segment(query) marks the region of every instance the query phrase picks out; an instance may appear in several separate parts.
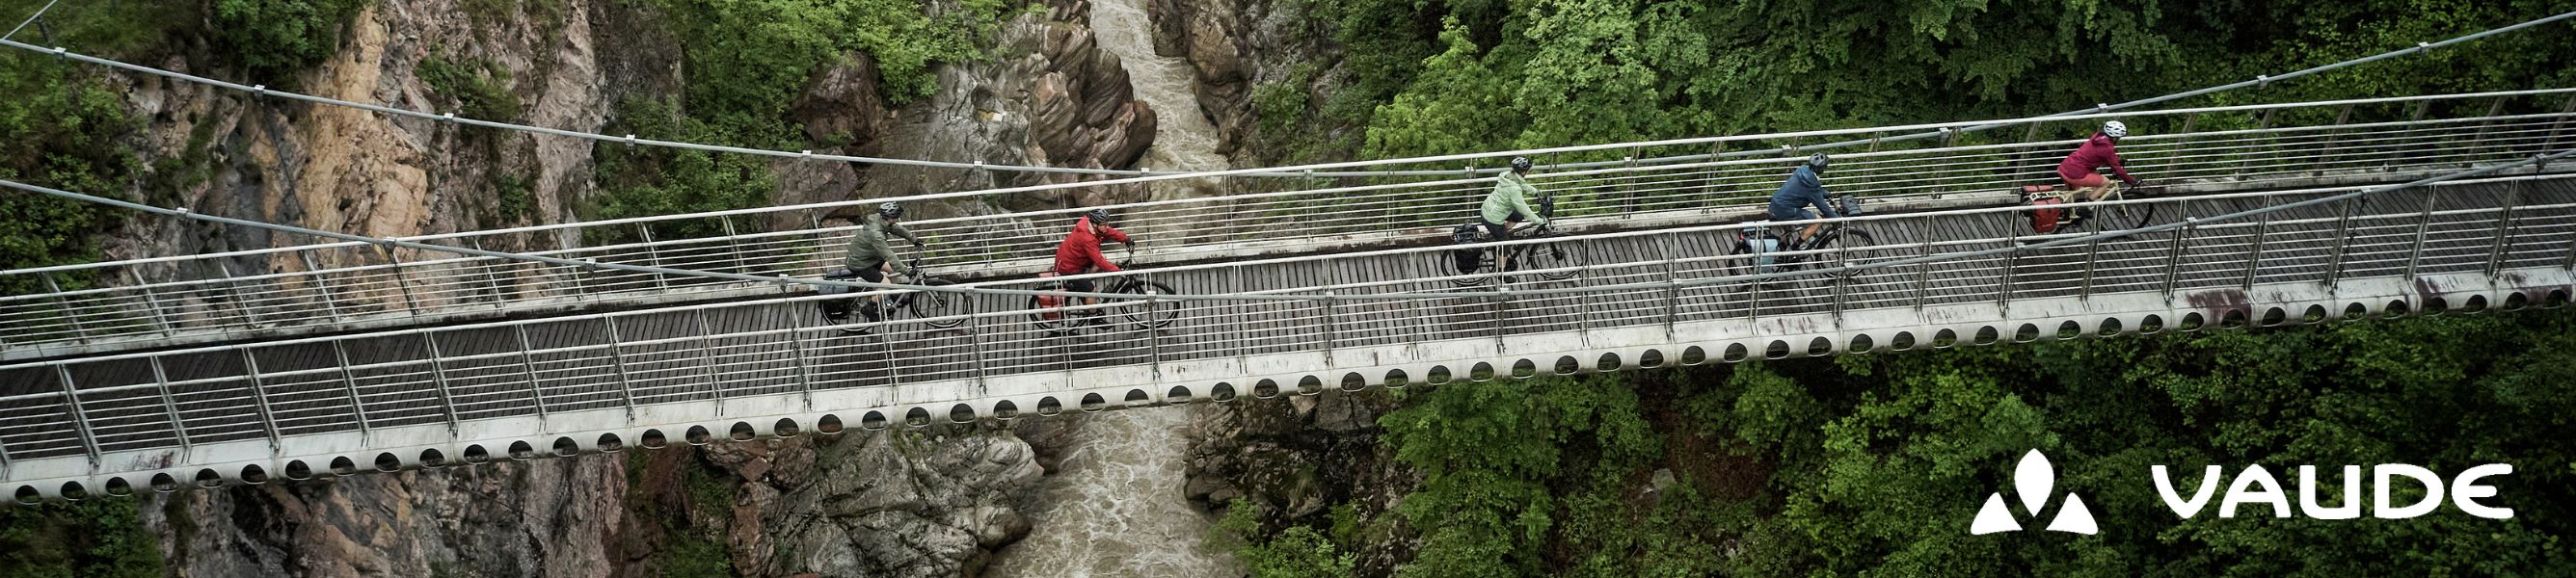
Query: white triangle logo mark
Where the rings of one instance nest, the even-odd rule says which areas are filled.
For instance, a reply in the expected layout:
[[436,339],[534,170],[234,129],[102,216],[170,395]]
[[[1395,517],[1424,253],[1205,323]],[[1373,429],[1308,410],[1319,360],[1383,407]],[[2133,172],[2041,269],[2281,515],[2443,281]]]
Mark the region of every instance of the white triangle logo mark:
[[[2024,455],[2015,468],[2013,484],[2023,508],[2035,518],[2046,504],[2055,481],[2054,471],[2046,457],[2035,449]],[[1990,494],[1973,521],[1970,530],[1972,536],[2021,530],[2021,526],[1999,493]],[[2049,530],[2093,535],[2098,533],[2098,527],[2088,508],[2079,497],[2070,492],[2054,518],[2044,529]]]

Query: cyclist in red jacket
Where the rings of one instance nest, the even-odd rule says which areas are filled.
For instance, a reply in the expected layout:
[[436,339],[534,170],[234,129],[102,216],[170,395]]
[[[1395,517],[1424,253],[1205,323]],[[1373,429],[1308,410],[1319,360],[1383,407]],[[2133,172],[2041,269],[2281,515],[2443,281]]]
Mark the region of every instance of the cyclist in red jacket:
[[[1092,272],[1116,272],[1122,270],[1102,253],[1104,241],[1117,241],[1130,248],[1135,244],[1126,233],[1109,226],[1109,213],[1104,209],[1095,208],[1081,218],[1057,249],[1053,271],[1058,276],[1077,275]],[[1076,292],[1095,292],[1096,286],[1090,279],[1065,281],[1065,290]],[[1084,304],[1096,304],[1098,299],[1083,299]],[[1097,315],[1099,311],[1093,310],[1092,315]]]
[[[2117,121],[2108,121],[2103,124],[2099,132],[2089,138],[2064,160],[2056,171],[2069,188],[2084,195],[2081,201],[2095,201],[2106,195],[2112,186],[2106,177],[2098,172],[2098,168],[2106,166],[2122,181],[2133,186],[2140,181],[2126,172],[2121,158],[2116,152],[2114,144],[2128,134],[2125,125]],[[2078,219],[2089,216],[2090,210],[2079,209],[2075,215]]]

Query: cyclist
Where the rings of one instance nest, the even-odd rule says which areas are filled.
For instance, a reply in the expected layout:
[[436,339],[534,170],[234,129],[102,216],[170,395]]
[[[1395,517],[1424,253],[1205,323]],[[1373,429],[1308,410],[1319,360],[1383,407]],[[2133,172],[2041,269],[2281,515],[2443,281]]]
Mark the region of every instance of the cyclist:
[[[1106,208],[1094,208],[1081,217],[1057,249],[1053,271],[1058,276],[1078,275],[1090,272],[1117,272],[1122,270],[1100,251],[1106,240],[1116,241],[1131,249],[1136,245],[1127,234],[1110,226],[1110,217]],[[1096,286],[1091,280],[1067,280],[1063,285],[1066,290],[1074,292],[1095,292]],[[1083,305],[1097,304],[1097,299],[1085,298]],[[1097,317],[1101,311],[1094,309],[1084,314]]]
[[[847,250],[844,267],[852,274],[871,283],[883,283],[886,275],[900,262],[887,237],[889,233],[907,239],[917,250],[925,246],[919,237],[900,225],[905,210],[900,204],[893,202],[879,204],[876,211],[863,217],[863,223],[854,236]],[[862,310],[868,322],[877,322],[881,316],[878,305],[881,295],[873,294],[867,297],[867,304]],[[843,302],[837,309],[827,306],[826,316],[837,322],[846,320],[848,304]],[[908,270],[904,273],[909,277],[918,278],[918,270]]]
[[[2084,194],[2083,201],[2097,201],[2110,190],[2111,183],[2097,171],[2099,167],[2108,166],[2116,176],[2129,185],[2136,186],[2140,181],[2126,172],[2121,158],[2115,151],[2115,143],[2126,136],[2127,131],[2123,122],[2107,121],[2076,150],[2063,160],[2056,172],[2070,189]],[[2071,217],[2079,221],[2090,216],[2090,208],[2078,208]]]
[[[1790,221],[1816,219],[1820,214],[1826,218],[1837,218],[1841,216],[1834,207],[1820,178],[1829,163],[1829,157],[1821,152],[1809,157],[1804,164],[1797,167],[1770,199],[1767,216],[1774,221]],[[1814,223],[1808,225],[1791,240],[1787,250],[1798,250],[1821,230],[1823,223]],[[1811,212],[1803,208],[1811,205],[1817,210]]]
[[[1480,208],[1480,216],[1490,241],[1501,241],[1509,238],[1512,223],[1530,221],[1539,226],[1545,226],[1549,220],[1530,207],[1526,199],[1528,195],[1541,194],[1538,189],[1527,182],[1526,175],[1533,165],[1528,158],[1516,156],[1509,161],[1510,171],[1497,177],[1495,188],[1483,201]],[[1495,271],[1509,271],[1508,252],[1499,247],[1494,249]]]

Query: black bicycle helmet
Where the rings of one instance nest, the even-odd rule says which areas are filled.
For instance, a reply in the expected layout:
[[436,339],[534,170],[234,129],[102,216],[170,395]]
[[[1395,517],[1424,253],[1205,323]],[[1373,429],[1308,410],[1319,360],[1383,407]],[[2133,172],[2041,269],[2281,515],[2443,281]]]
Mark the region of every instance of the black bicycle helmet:
[[899,203],[893,202],[885,202],[877,206],[878,213],[885,218],[890,219],[900,219],[904,214],[904,209]]
[[1104,208],[1096,208],[1086,212],[1085,217],[1089,219],[1092,224],[1097,225],[1105,226],[1110,224],[1110,216],[1108,211]]
[[1509,161],[1509,165],[1512,171],[1516,173],[1527,173],[1532,167],[1532,162],[1527,157],[1521,156],[1516,156]]
[[1806,161],[1806,165],[1816,172],[1820,174],[1826,170],[1830,160],[1826,154],[1822,153],[1817,153],[1810,156]]

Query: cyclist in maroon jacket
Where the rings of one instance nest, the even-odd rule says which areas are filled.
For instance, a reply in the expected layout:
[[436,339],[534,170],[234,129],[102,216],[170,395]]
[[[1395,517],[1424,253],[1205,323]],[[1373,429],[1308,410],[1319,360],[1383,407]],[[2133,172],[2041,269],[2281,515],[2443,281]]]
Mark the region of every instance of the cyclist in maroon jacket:
[[[1132,248],[1134,244],[1126,233],[1109,226],[1109,213],[1104,209],[1093,209],[1080,219],[1057,249],[1053,271],[1058,276],[1078,275],[1090,272],[1116,272],[1122,270],[1102,253],[1102,247],[1106,241],[1115,241]],[[1090,279],[1065,281],[1064,289],[1074,292],[1095,292],[1096,286]],[[1098,299],[1083,299],[1084,304],[1096,304]]]

